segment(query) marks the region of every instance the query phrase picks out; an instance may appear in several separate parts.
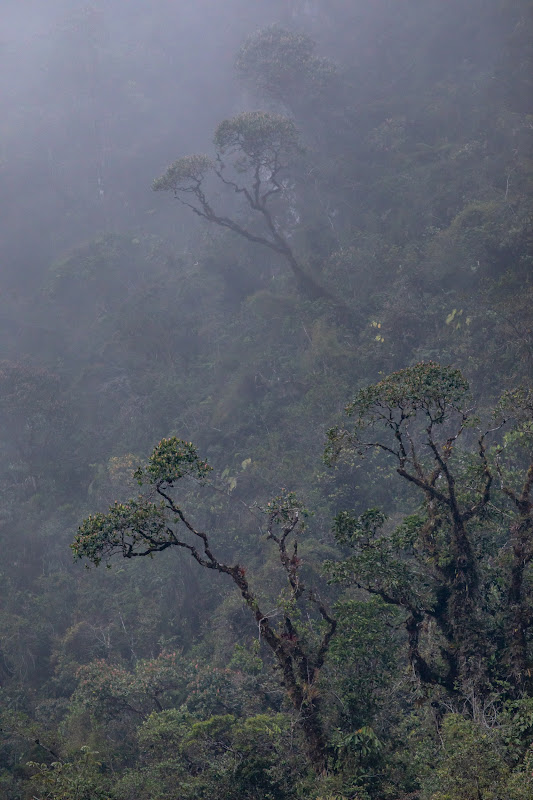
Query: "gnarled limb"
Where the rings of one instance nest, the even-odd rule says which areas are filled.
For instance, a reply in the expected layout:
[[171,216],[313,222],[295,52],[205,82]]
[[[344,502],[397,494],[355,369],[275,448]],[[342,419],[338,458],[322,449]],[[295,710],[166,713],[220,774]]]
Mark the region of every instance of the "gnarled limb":
[[[171,191],[178,200],[200,217],[218,226],[232,231],[246,240],[267,248],[284,258],[291,270],[299,289],[312,300],[326,299],[334,305],[342,321],[353,324],[352,315],[347,307],[322,286],[302,267],[274,215],[270,203],[276,197],[282,197],[285,189],[283,176],[302,151],[297,129],[291,120],[281,115],[257,111],[243,113],[222,122],[216,130],[214,140],[217,152],[215,162],[203,155],[193,155],[179,159],[167,169],[166,173],[154,182],[153,188],[157,191]],[[261,218],[265,231],[265,235],[256,233],[228,216],[217,213],[207,198],[204,189],[205,180],[211,171],[222,184],[244,199],[247,207]],[[228,160],[234,171],[234,177],[227,176]]]
[[268,517],[267,537],[277,545],[281,565],[287,577],[292,602],[306,602],[316,609],[327,627],[317,647],[302,640],[289,611],[285,611],[283,624],[277,627],[260,606],[258,599],[250,586],[245,569],[239,564],[227,564],[215,555],[208,534],[196,528],[175,498],[175,483],[187,474],[202,482],[210,469],[206,462],[200,460],[192,444],[174,438],[162,440],[154,450],[146,466],[135,472],[139,484],[148,484],[162,502],[158,505],[144,498],[112,506],[108,513],[91,516],[81,524],[73,548],[76,557],[87,558],[96,565],[117,553],[126,558],[150,556],[171,547],[185,549],[200,566],[230,576],[258,625],[261,637],[271,650],[288,698],[297,713],[311,763],[318,775],[326,771],[329,752],[327,740],[320,715],[320,694],[318,679],[336,629],[336,621],[315,594],[306,587],[300,579],[296,537],[301,528],[303,511],[293,494],[285,493],[270,503],[265,510]]

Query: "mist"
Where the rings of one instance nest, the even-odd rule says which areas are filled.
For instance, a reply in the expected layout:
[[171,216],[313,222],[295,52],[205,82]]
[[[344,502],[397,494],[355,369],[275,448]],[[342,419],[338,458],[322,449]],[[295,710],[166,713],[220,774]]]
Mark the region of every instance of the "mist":
[[532,523],[530,435],[533,356],[531,241],[532,86],[531,13],[527,0],[375,0],[111,0],[107,2],[3,0],[0,42],[0,495],[0,794],[8,800],[38,797],[97,800],[361,798],[439,800],[530,796]]

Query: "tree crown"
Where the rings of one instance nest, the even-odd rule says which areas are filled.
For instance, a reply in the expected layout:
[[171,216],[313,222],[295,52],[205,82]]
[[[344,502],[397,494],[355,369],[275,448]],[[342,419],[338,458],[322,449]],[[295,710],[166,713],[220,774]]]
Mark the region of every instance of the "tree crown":
[[272,25],[260,30],[248,37],[239,51],[236,61],[236,69],[241,77],[263,95],[282,102],[290,106],[298,91],[309,97],[318,95],[330,82],[336,73],[335,65],[328,59],[315,56],[316,43],[306,34],[292,32],[279,25]]
[[414,366],[406,368],[393,373],[379,382],[359,391],[354,400],[346,408],[347,415],[357,417],[357,425],[371,424],[381,418],[388,412],[394,410],[400,411],[404,418],[411,417],[421,411],[436,423],[442,423],[447,412],[451,410],[457,411],[467,396],[469,385],[460,370],[430,362],[422,362]]
[[244,156],[254,164],[269,166],[276,162],[285,164],[300,154],[302,150],[298,131],[293,121],[282,115],[261,111],[244,112],[220,123],[215,132],[214,139],[215,146],[221,155],[233,155]]
[[197,449],[192,443],[181,440],[175,437],[161,439],[152,452],[145,467],[139,467],[135,472],[134,476],[140,485],[147,483],[154,485],[160,485],[164,483],[170,485],[185,476],[189,476],[199,480],[203,480],[212,469],[206,461],[199,458]]
[[213,162],[207,155],[199,154],[193,154],[179,159],[169,166],[165,173],[153,182],[153,191],[194,192],[200,185],[209,171],[213,168]]

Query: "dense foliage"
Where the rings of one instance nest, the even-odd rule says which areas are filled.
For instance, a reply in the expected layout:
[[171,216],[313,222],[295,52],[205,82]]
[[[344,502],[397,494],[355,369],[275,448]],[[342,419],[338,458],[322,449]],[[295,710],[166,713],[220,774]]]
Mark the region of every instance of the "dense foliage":
[[[89,8],[37,41],[45,68],[20,107],[9,97],[2,162],[6,265],[0,296],[1,352],[0,794],[8,800],[252,800],[526,800],[533,795],[533,345],[531,11],[529,0],[326,2],[199,2],[200,12],[148,11],[142,2],[116,2],[121,18]],[[38,151],[21,131],[33,131],[51,145]],[[202,94],[204,83],[215,86],[216,98]],[[0,55],[12,74],[9,48]]]

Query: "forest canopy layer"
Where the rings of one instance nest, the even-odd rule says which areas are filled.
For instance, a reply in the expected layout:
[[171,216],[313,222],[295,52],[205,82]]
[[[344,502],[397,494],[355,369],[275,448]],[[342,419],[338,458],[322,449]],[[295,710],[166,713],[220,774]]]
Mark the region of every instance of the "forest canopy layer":
[[8,0],[0,82],[6,97],[0,162],[4,269],[0,281],[0,493],[0,795],[8,800],[523,800],[533,797],[533,506],[532,17],[530,0],[363,2],[277,0],[151,4],[118,0],[82,8],[65,0],[39,4]]

